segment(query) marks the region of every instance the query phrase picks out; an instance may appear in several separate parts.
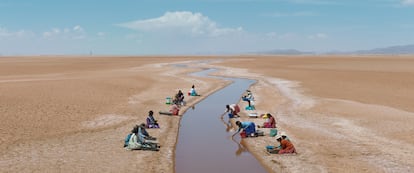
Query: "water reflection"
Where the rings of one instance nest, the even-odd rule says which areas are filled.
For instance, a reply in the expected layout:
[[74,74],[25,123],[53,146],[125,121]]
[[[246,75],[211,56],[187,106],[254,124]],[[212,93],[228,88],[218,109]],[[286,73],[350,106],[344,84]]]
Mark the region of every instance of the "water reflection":
[[222,122],[226,127],[226,132],[229,132],[233,127],[231,122],[229,121],[226,122],[224,119],[224,115],[226,115],[226,113],[224,113],[220,116],[222,117],[220,118]]
[[237,155],[235,156],[239,156],[244,152],[248,152],[247,148],[244,146],[244,143],[242,139],[240,142],[236,141],[232,136],[232,140],[236,143],[238,144],[238,148],[235,153]]
[[[244,143],[242,139],[241,138],[239,143],[234,137],[233,135],[231,138],[232,141],[238,145],[238,147],[235,153],[237,157],[238,156],[239,156],[244,152],[248,152],[247,148],[244,145]],[[230,132],[231,129],[233,129],[233,125],[230,120],[230,118],[227,122],[224,118],[224,117],[226,114],[225,112],[223,115],[222,113],[220,120],[221,118],[222,123],[226,126],[226,132]]]

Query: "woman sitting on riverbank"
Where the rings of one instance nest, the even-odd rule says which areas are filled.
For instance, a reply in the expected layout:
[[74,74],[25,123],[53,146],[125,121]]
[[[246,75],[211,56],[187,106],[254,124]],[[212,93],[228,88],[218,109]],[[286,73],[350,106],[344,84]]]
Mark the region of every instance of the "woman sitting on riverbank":
[[189,96],[201,96],[196,92],[195,87],[193,84],[192,87],[188,93]]
[[180,106],[176,104],[172,104],[174,105],[171,105],[171,107],[169,111],[171,114],[172,115],[178,115],[179,114]]
[[259,126],[258,124],[258,128],[276,128],[276,122],[274,118],[270,113],[267,113],[262,116],[262,117],[266,119],[266,120],[263,124],[263,126]]
[[184,106],[185,105],[184,96],[184,95],[180,89],[177,94],[176,94],[174,99],[173,102],[175,104]]
[[146,125],[147,128],[160,128],[158,123],[153,116],[153,111],[151,110],[148,112],[148,116],[146,120],[147,124]]
[[130,150],[146,150],[159,151],[160,146],[156,143],[148,141],[149,140],[155,140],[157,139],[152,137],[146,132],[145,128],[145,124],[143,122],[143,124],[135,126],[131,133],[131,135],[128,142],[128,145],[125,146],[125,149]]
[[291,154],[296,153],[296,150],[294,146],[290,141],[291,140],[286,139],[286,136],[281,136],[283,135],[279,134],[276,136],[276,140],[280,143],[280,146],[278,147],[268,146],[267,149],[268,152],[274,154]]

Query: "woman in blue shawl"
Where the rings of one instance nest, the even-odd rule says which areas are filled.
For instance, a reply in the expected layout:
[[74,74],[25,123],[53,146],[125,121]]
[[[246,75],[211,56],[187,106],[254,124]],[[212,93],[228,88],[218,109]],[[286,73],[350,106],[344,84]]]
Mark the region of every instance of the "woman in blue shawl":
[[247,136],[254,136],[256,131],[255,123],[253,122],[244,122],[236,121],[236,125],[240,128],[238,130],[233,136],[242,130],[244,130],[244,132],[245,132]]

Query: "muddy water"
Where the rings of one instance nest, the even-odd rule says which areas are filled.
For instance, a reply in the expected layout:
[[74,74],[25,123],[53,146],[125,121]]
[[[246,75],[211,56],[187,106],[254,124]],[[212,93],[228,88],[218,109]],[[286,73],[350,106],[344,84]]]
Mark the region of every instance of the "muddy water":
[[[194,109],[188,109],[181,119],[178,139],[175,156],[175,173],[216,173],[220,172],[231,173],[249,172],[254,173],[268,172],[266,170],[240,142],[240,136],[237,134],[233,140],[231,137],[234,131],[229,131],[231,127],[227,124],[228,120],[227,113],[222,120],[221,118],[225,109],[225,105],[238,102],[241,96],[245,91],[254,82],[253,80],[226,78],[223,79],[234,81],[232,84],[212,94],[202,101],[195,105]],[[210,69],[192,74],[199,76],[205,76],[214,70]]]

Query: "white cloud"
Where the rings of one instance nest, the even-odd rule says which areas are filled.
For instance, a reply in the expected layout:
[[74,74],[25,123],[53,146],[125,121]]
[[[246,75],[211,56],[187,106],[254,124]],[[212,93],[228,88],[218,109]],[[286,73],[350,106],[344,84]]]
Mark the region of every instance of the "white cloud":
[[326,34],[322,33],[318,33],[316,34],[310,35],[306,38],[311,39],[324,39],[328,37]]
[[8,29],[1,27],[0,28],[0,38],[9,38],[13,39],[18,38],[24,38],[33,37],[35,34],[33,32],[24,30],[14,31],[9,31]]
[[400,2],[404,5],[414,5],[414,0],[403,0]]
[[81,26],[77,25],[73,27],[73,31],[78,32],[83,32],[83,28]]
[[[47,31],[43,33],[43,36],[47,38],[49,38],[59,35],[61,33],[60,29],[56,28],[53,28],[49,31]],[[64,29],[65,32],[63,33],[67,33],[70,32],[66,29]]]
[[56,28],[52,28],[51,30],[43,32],[43,38],[50,39],[82,39],[86,38],[86,33],[82,27],[78,25],[75,26],[71,28],[62,28],[64,29]]
[[124,27],[136,30],[150,32],[156,32],[161,33],[165,32],[172,33],[170,32],[190,34],[194,36],[219,36],[238,33],[242,33],[243,31],[242,27],[234,28],[222,28],[218,26],[215,22],[211,20],[206,16],[200,13],[195,13],[187,11],[179,11],[175,12],[166,12],[163,16],[156,18],[135,21],[119,24],[117,25]]

